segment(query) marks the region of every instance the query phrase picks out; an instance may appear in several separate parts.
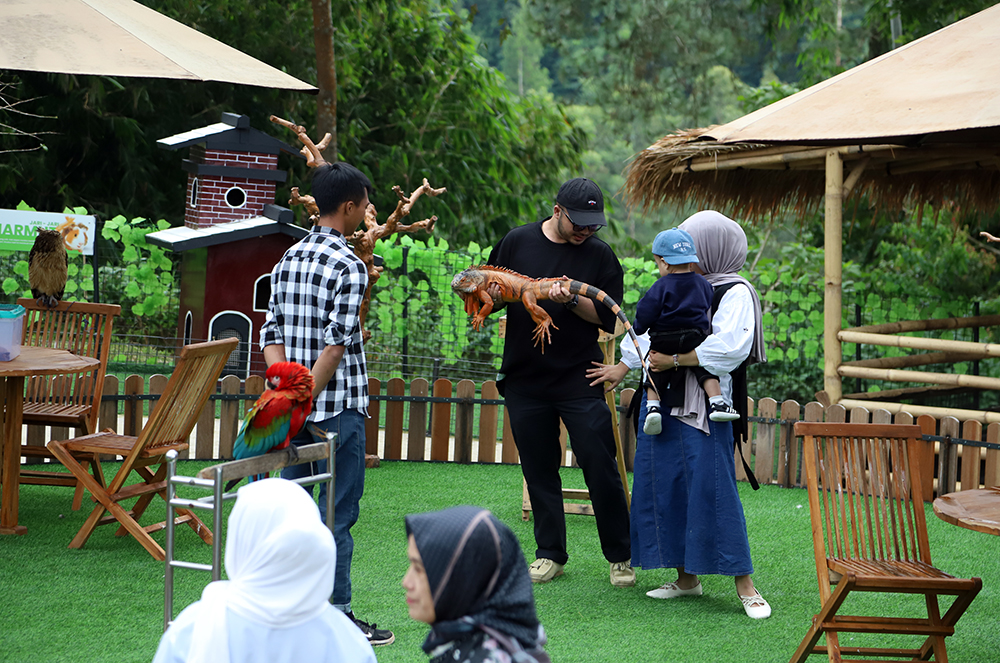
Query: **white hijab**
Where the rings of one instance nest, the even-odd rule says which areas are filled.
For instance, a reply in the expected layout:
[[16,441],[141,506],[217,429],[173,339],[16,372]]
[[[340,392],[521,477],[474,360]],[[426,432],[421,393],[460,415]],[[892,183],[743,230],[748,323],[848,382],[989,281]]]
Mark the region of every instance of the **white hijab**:
[[194,628],[188,659],[189,663],[230,663],[226,609],[267,628],[279,628],[293,626],[315,618],[330,607],[328,600],[333,591],[336,560],[336,548],[332,534],[321,521],[317,505],[305,490],[293,482],[277,478],[270,478],[248,484],[239,490],[236,504],[229,518],[225,557],[225,566],[229,580],[210,583],[202,594],[200,616]]

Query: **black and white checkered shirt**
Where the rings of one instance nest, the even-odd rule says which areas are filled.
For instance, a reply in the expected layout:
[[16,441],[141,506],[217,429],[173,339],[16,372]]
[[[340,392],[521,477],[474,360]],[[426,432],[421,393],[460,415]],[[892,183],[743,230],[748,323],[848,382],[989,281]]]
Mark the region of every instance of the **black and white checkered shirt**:
[[328,227],[314,226],[310,234],[289,249],[271,271],[271,296],[265,322],[261,330],[261,347],[284,343],[286,360],[297,362],[311,369],[326,346],[345,345],[344,355],[332,379],[317,398],[310,420],[320,421],[331,418],[345,410],[358,410],[366,414],[369,401],[366,367],[359,314],[368,279],[366,266],[353,252],[340,232]]

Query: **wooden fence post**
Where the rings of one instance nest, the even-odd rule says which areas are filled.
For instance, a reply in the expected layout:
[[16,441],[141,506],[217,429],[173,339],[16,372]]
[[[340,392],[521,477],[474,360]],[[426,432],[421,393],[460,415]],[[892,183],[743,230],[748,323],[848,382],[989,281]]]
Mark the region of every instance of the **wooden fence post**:
[[[142,426],[143,416],[143,402],[140,400],[125,400],[123,435],[137,436]],[[138,396],[144,393],[145,386],[144,377],[136,375],[130,375],[125,379],[124,392],[124,396]]]
[[[404,401],[386,401],[386,411],[384,439],[384,452],[383,457],[387,459],[400,459],[402,455],[402,441],[404,410]],[[386,396],[405,396],[405,382],[400,378],[391,378],[387,384]]]
[[[996,449],[986,449],[985,462],[984,487],[996,487],[1000,486],[1000,450]],[[1000,443],[1000,424],[996,423],[991,423],[987,428],[987,442],[991,444],[996,444]]]
[[[98,427],[98,431],[108,429],[117,432],[119,427],[118,422],[118,401],[101,401],[100,403],[100,409]],[[117,396],[119,389],[119,381],[117,376],[112,375],[106,375],[103,387],[103,394]]]
[[[409,424],[407,438],[407,460],[424,460],[427,429],[427,402],[411,401],[409,411]],[[422,378],[417,378],[410,383],[410,395],[414,397],[427,397],[429,390],[429,384],[427,380]]]
[[[923,501],[928,502],[933,501],[934,497],[935,449],[935,443],[928,441],[923,446],[920,462],[924,489]],[[937,430],[937,421],[931,415],[922,415],[917,418],[916,424],[921,427],[923,435],[932,436],[936,434]]]
[[[445,402],[434,402],[431,409],[431,460],[447,461],[449,454],[451,418],[451,403]],[[433,397],[448,398],[452,396],[452,382],[442,378],[435,381],[433,387]]]
[[[761,485],[772,483],[773,473],[773,460],[775,440],[775,432],[777,425],[773,423],[758,423],[755,436],[755,449],[754,472],[756,478]],[[777,402],[771,398],[765,398],[758,401],[758,416],[767,419],[777,419]]]
[[[222,400],[220,407],[219,434],[219,450],[220,458],[233,458],[233,447],[239,426],[241,409],[239,400]],[[221,395],[240,395],[242,384],[241,379],[234,375],[230,375],[221,379]]]
[[378,455],[380,420],[380,401],[370,397],[376,396],[381,394],[381,383],[378,379],[369,377],[368,382],[369,393],[370,399],[368,408],[369,416],[365,423],[365,451],[366,455]]
[[[980,480],[981,447],[968,445],[962,445],[960,462],[961,490],[979,489]],[[962,428],[962,439],[977,441],[982,441],[982,423],[974,420],[966,420]]]
[[455,446],[454,461],[460,463],[467,464],[472,462],[472,439],[474,412],[474,404],[470,401],[475,398],[476,389],[473,380],[464,379],[458,382],[456,390],[456,397],[469,400],[469,402],[458,403],[456,407],[455,432]]
[[[957,478],[957,445],[949,440],[940,444],[938,455],[938,496],[953,492],[956,488]],[[958,419],[949,415],[940,419],[940,437],[945,438],[960,438],[960,429]]]
[[[782,423],[779,427],[779,446],[778,483],[786,487],[799,484],[798,477],[798,461],[799,457],[797,440],[793,433],[793,423]],[[780,413],[780,419],[784,422],[793,422],[800,419],[800,406],[795,400],[786,400],[781,404]]]
[[[478,448],[478,463],[496,463],[496,455],[497,431],[499,405],[483,403],[480,407],[480,418]],[[495,381],[487,381],[482,384],[480,397],[484,400],[498,400],[499,396]]]

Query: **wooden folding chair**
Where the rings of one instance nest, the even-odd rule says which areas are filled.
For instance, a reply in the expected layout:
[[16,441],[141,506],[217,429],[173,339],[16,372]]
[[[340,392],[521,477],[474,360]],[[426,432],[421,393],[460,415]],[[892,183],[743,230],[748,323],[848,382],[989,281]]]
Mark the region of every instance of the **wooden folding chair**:
[[[25,308],[23,345],[63,349],[77,355],[96,358],[102,363],[93,371],[67,376],[40,376],[27,379],[23,408],[24,424],[74,428],[86,435],[96,432],[100,403],[110,351],[113,321],[122,309],[119,305],[63,301],[51,309],[29,298],[20,298],[17,303]],[[65,473],[39,470],[36,466],[23,466],[20,473],[20,484],[72,486],[76,488],[72,508],[77,511],[82,504],[83,486],[74,476]],[[34,444],[22,444],[22,455],[31,458],[53,458],[45,446]],[[103,485],[105,481],[97,458],[81,459],[90,465],[96,480]]]
[[[230,338],[185,346],[175,369],[138,437],[121,435],[108,431],[63,441],[49,441],[48,448],[93,495],[97,505],[70,544],[69,548],[81,548],[98,525],[116,522],[120,525],[116,535],[122,536],[129,532],[156,560],[165,561],[164,549],[149,534],[164,528],[164,522],[142,528],[138,521],[156,494],[166,500],[166,477],[165,455],[170,450],[182,451],[188,447],[187,440],[211,393],[215,391],[220,374],[230,355],[238,347],[238,339]],[[106,488],[87,473],[78,458],[110,453],[124,457],[121,467]],[[193,512],[178,508],[177,524],[185,522],[207,543],[212,543],[212,532]],[[127,510],[118,503],[131,498],[138,498],[131,510]],[[139,475],[139,481],[125,485],[133,471]],[[155,473],[148,468],[158,466]]]
[[[831,662],[849,661],[845,655],[946,662],[945,637],[954,633],[954,626],[983,586],[980,578],[958,579],[932,566],[923,504],[920,465],[921,428],[914,425],[896,425],[798,422],[794,425],[795,434],[804,436],[803,463],[807,481],[816,568],[822,607],[792,658],[792,663],[801,663],[811,654],[827,654]],[[841,615],[839,611],[851,592],[924,594],[927,618]],[[840,633],[903,634],[926,636],[919,648],[871,647],[841,644]],[[938,595],[955,595],[955,600],[942,617],[938,604]],[[816,644],[825,634],[826,646]]]

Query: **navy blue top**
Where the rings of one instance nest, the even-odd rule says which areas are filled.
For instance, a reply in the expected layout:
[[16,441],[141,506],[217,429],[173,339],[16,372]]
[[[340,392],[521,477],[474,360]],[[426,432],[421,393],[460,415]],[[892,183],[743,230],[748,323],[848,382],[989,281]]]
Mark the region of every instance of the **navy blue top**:
[[710,332],[710,311],[714,290],[710,283],[702,276],[694,272],[683,272],[665,275],[658,279],[637,304],[636,317],[633,327],[638,335],[650,330],[663,331],[681,329],[697,329]]

